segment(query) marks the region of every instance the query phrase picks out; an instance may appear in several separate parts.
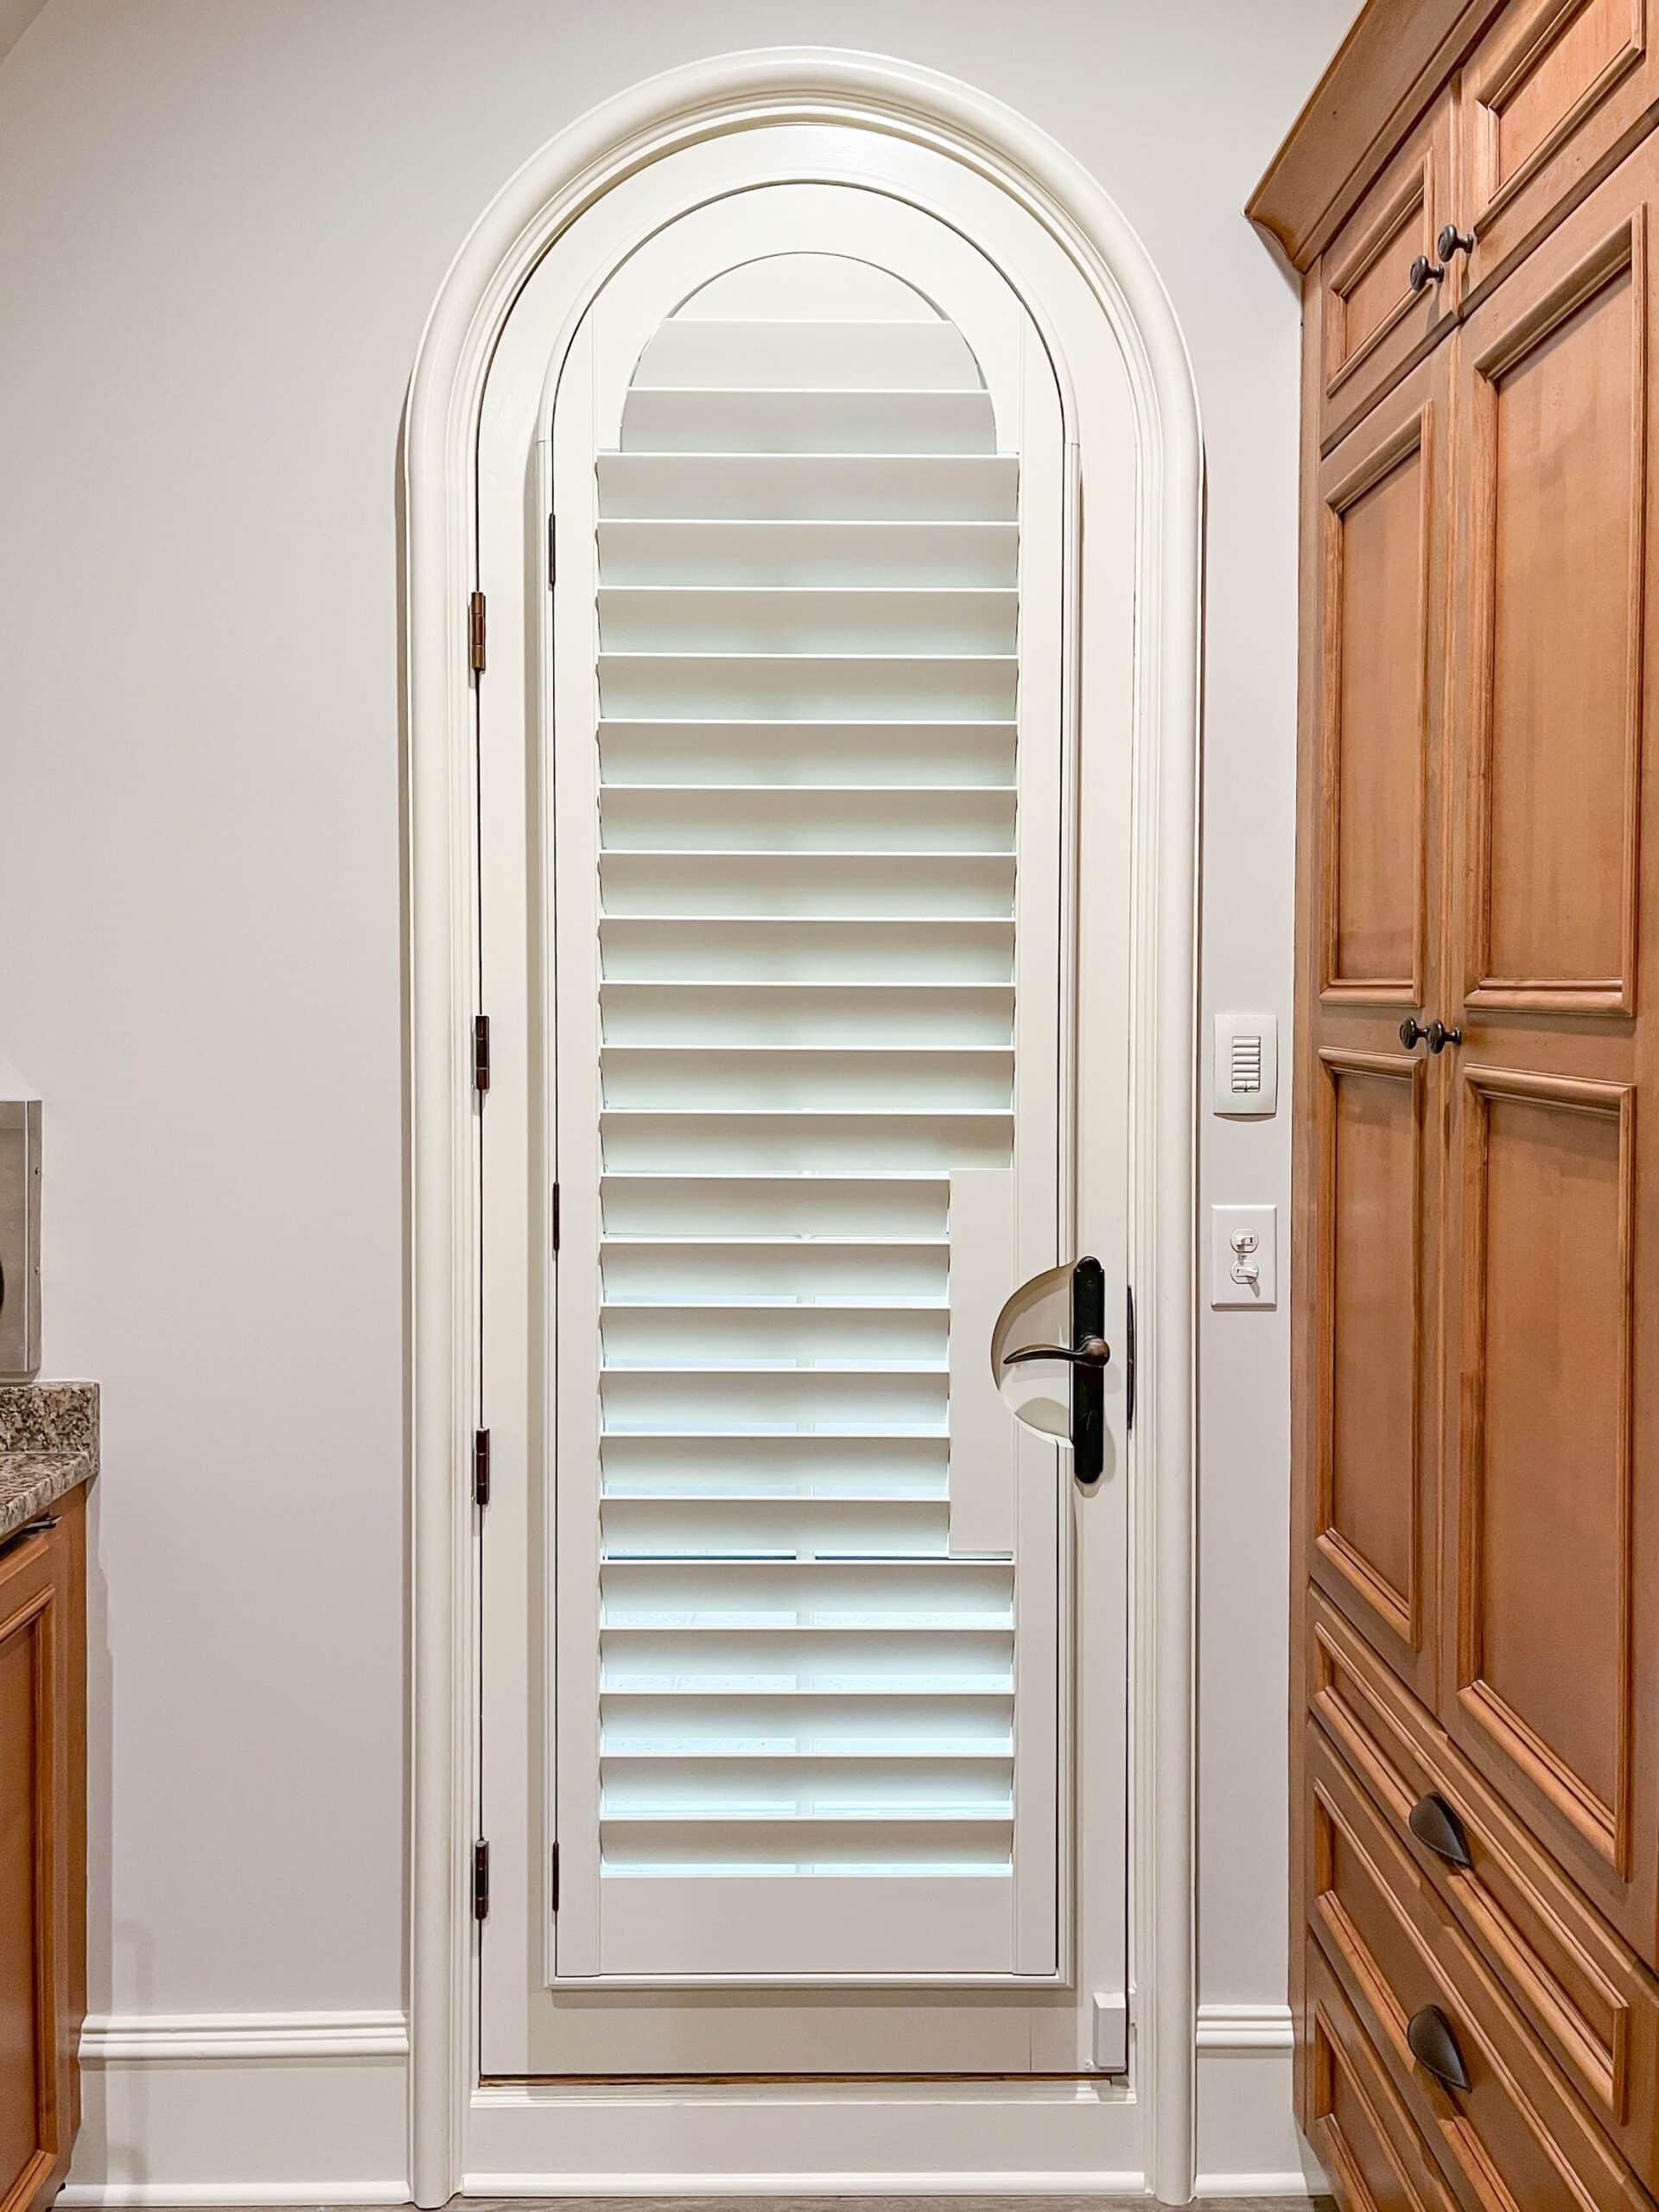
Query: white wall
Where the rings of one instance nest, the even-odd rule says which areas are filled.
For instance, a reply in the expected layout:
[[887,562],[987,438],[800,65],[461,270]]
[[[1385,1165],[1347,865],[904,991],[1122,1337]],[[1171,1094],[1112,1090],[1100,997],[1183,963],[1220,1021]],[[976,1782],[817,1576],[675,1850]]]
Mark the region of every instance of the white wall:
[[[397,435],[422,321],[459,238],[508,173],[573,116],[639,74],[721,49],[798,41],[887,51],[980,83],[1049,129],[1098,175],[1141,232],[1172,292],[1195,359],[1210,457],[1205,1001],[1290,1009],[1297,311],[1293,293],[1239,213],[1246,193],[1354,12],[1345,0],[613,0],[587,8],[530,0],[51,0],[0,67],[0,1052],[47,1103],[46,1369],[105,1382],[107,1472],[98,1501],[92,1774],[92,2010],[103,2014],[376,2009],[400,2003],[404,1736]],[[1202,1325],[1202,1987],[1211,2006],[1278,2004],[1283,1985],[1287,1317],[1209,1313]],[[1271,1126],[1203,1122],[1205,1196],[1287,1201],[1285,1115]]]

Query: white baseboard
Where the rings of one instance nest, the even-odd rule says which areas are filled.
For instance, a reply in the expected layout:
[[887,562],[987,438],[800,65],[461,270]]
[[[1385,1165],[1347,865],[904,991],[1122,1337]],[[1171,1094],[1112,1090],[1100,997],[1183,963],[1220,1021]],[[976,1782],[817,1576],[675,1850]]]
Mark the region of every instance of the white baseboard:
[[61,2206],[392,2204],[407,2202],[407,2027],[401,2011],[137,2015],[89,2019],[82,2038],[83,2125]]
[[1324,2193],[1325,2179],[1294,2123],[1292,2108],[1294,2043],[1292,2014],[1287,2005],[1205,2005],[1199,2007],[1198,2024],[1198,2198],[1296,2196]]
[[700,2170],[550,2177],[547,2174],[491,2173],[463,2176],[462,2197],[541,2199],[567,2192],[576,2196],[625,2200],[753,2198],[757,2199],[899,2196],[906,2198],[959,2196],[1136,2196],[1144,2190],[1144,2176],[1138,2171],[1118,2173],[1092,2169],[1077,2171],[995,2172],[917,2171],[775,2171],[714,2174]]
[[1236,2005],[1229,2006],[1205,2005],[1198,2009],[1196,2042],[1199,2050],[1248,2051],[1260,2050],[1292,2050],[1294,2043],[1292,2017],[1288,2007],[1281,2005]]
[[1219,2173],[1198,2175],[1195,2186],[1195,2196],[1198,2201],[1218,2198],[1231,2200],[1243,2196],[1252,2202],[1258,2198],[1287,2197],[1300,2201],[1328,2193],[1325,2178],[1315,2165],[1310,2173],[1300,2168],[1281,2173],[1251,2171],[1236,2174]]
[[[130,2015],[88,2019],[82,2043],[84,2120],[72,2174],[60,2201],[64,2208],[405,2203],[408,2028],[399,2011]],[[1198,2196],[1296,2196],[1322,2185],[1290,2119],[1291,2019],[1284,2006],[1205,2006],[1198,2020]],[[856,2174],[661,2172],[583,2179],[587,2194],[703,2196],[840,2194],[1133,2193],[1138,2175],[1058,2171],[1037,2172],[877,2171]],[[496,2171],[467,2177],[492,2196],[550,2195],[561,2188],[560,2177]]]

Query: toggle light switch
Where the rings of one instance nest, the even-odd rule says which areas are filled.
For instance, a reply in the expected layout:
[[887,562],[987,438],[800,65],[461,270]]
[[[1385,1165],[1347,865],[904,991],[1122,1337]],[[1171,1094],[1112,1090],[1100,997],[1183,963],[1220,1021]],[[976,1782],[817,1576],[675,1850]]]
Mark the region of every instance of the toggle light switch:
[[1268,1205],[1217,1205],[1212,1208],[1212,1306],[1217,1308],[1243,1306],[1271,1308],[1276,1306],[1276,1206]]

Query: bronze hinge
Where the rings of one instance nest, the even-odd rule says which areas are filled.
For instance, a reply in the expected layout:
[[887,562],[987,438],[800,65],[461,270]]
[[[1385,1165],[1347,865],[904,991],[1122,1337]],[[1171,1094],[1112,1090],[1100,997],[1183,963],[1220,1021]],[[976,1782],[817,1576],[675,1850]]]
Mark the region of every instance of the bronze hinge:
[[473,1455],[473,1496],[474,1503],[481,1508],[489,1505],[491,1493],[491,1435],[487,1427],[475,1430]]
[[485,1014],[474,1017],[473,1045],[473,1074],[474,1088],[480,1094],[487,1092],[491,1087],[492,1059],[490,1018]]
[[550,1909],[556,1914],[560,1906],[560,1847],[556,1841],[550,1847]]
[[486,598],[482,591],[474,591],[470,596],[468,615],[468,628],[470,665],[474,672],[482,672],[486,665]]
[[561,1185],[556,1181],[551,1188],[551,1251],[556,1256],[560,1251],[561,1239]]
[[481,1923],[487,1918],[489,1910],[490,1874],[490,1847],[486,1840],[480,1839],[475,1841],[473,1850],[473,1909],[475,1920]]
[[556,516],[550,512],[548,519],[547,553],[548,588],[553,589],[556,583]]

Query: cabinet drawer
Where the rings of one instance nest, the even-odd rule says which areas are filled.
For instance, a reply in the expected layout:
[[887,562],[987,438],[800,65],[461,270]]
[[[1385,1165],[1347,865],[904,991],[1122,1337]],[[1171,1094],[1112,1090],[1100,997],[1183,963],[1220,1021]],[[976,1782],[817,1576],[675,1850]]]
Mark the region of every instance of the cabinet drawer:
[[1455,2212],[1455,2206],[1428,2150],[1389,2077],[1385,2066],[1364,2034],[1317,1945],[1309,1943],[1306,1973],[1305,2129],[1347,2212]]
[[1435,105],[1378,177],[1322,257],[1319,270],[1321,445],[1327,448],[1452,326],[1464,277],[1460,266],[1413,289],[1411,268],[1420,257],[1436,269],[1435,239],[1452,209],[1452,99],[1449,90]]
[[[1555,2069],[1423,1874],[1318,1728],[1310,1725],[1306,1751],[1306,1870],[1310,1922],[1345,1993],[1460,2198],[1477,2212],[1513,2205],[1518,2212],[1649,2212],[1652,2202],[1567,2088]],[[1443,2069],[1462,2069],[1462,2082],[1448,2082],[1430,2068],[1430,2035],[1441,2038],[1437,2061]]]
[[1456,229],[1473,240],[1471,249],[1452,249],[1452,263],[1467,257],[1467,289],[1488,281],[1600,177],[1651,120],[1659,99],[1659,57],[1654,41],[1656,0],[1512,0],[1464,67],[1459,86],[1459,168]]
[[[1315,1596],[1310,1602],[1308,1649],[1311,1707],[1376,1801],[1394,1834],[1452,1918],[1507,1987],[1526,2020],[1650,2189],[1659,2189],[1659,1983],[1567,1881],[1425,1713],[1333,1610]],[[1431,1797],[1442,1815],[1449,1815],[1471,1863],[1460,1868],[1418,1840],[1408,1826],[1412,1812]]]

